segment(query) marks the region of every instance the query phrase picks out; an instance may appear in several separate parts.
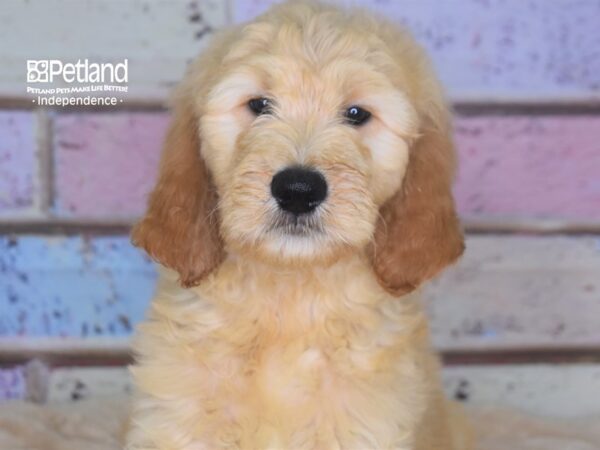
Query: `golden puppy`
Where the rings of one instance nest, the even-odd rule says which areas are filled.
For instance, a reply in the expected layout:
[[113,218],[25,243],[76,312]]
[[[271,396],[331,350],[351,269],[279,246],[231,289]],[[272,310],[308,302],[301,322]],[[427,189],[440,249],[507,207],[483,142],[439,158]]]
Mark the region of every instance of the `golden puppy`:
[[140,328],[135,344],[137,363],[132,369],[138,390],[127,447],[132,450],[285,449],[375,449],[462,450],[469,448],[466,433],[444,400],[438,376],[438,363],[430,347],[426,319],[419,304],[416,288],[458,258],[464,247],[451,193],[454,157],[448,113],[441,90],[421,49],[403,30],[364,14],[311,3],[289,3],[276,7],[253,22],[224,32],[192,67],[176,96],[173,121],[166,141],[159,179],[150,199],[147,214],[133,231],[133,241],[169,270],[164,268],[148,319]]

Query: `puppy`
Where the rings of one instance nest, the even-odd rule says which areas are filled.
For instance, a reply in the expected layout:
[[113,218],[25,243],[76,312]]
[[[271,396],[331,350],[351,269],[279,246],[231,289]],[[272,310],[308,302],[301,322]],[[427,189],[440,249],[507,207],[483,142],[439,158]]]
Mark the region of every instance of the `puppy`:
[[138,391],[127,445],[129,450],[288,449],[343,449],[464,450],[469,448],[467,433],[441,392],[438,362],[431,349],[425,315],[419,305],[417,287],[462,255],[463,239],[450,191],[455,162],[449,115],[443,95],[421,48],[403,31],[383,20],[318,4],[293,2],[278,6],[249,24],[224,31],[192,67],[176,95],[172,123],[166,139],[158,182],[150,198],[147,214],[133,229],[133,241],[164,266],[147,321],[139,329],[135,343],[136,363],[132,370]]

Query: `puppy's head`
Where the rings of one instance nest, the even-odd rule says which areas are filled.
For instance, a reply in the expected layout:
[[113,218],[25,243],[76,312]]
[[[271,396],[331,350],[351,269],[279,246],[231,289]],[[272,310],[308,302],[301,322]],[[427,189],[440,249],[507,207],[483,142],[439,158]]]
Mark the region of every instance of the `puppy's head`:
[[280,265],[327,264],[350,252],[367,252],[379,281],[386,289],[397,295],[409,292],[458,257],[464,248],[450,189],[454,165],[449,119],[442,93],[420,48],[404,33],[388,23],[318,5],[291,3],[276,8],[252,23],[220,37],[193,66],[178,93],[173,120],[166,142],[158,184],[151,196],[146,217],[134,228],[133,240],[163,264],[179,271],[183,286],[195,285],[221,262],[227,250]]

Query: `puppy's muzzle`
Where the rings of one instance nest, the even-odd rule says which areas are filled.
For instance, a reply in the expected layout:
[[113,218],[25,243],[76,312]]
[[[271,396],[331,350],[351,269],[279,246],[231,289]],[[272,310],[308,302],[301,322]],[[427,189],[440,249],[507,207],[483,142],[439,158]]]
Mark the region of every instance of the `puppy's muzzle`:
[[324,201],[327,195],[327,184],[325,179],[322,174],[315,170],[309,168],[298,166],[283,169],[273,177],[271,184],[271,192],[281,209],[297,216],[310,213],[320,204]]

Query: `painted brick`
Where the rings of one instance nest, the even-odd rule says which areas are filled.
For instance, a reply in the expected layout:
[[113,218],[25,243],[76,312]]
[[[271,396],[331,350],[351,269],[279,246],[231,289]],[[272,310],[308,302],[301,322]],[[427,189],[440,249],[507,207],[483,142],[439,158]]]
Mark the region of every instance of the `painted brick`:
[[587,346],[596,346],[600,344],[600,252],[600,240],[598,236],[566,236],[472,235],[467,238],[465,254],[456,265],[445,270],[441,276],[427,285],[424,290],[424,298],[429,312],[434,343],[439,349],[492,348],[517,348]]
[[464,118],[457,121],[456,133],[460,156],[460,170],[455,191],[460,212],[466,215],[544,217],[600,220],[600,117],[543,117],[486,117]]
[[129,395],[133,389],[133,385],[129,371],[124,367],[68,367],[54,369],[50,375],[48,385],[48,402],[68,402],[100,397],[112,397],[125,395]]
[[36,171],[36,165],[34,120],[32,114],[28,112],[0,111],[0,214],[9,213],[18,213],[32,208],[34,203],[34,187]]
[[[600,364],[579,363],[573,364],[477,365],[457,366],[445,367],[443,373],[444,386],[448,395],[453,398],[469,405],[481,407],[501,407],[514,409],[534,415],[564,419],[580,418],[586,415],[597,417],[600,413],[600,405],[597,400],[600,396]],[[496,446],[488,447],[480,443],[480,449],[530,449],[549,450],[544,445],[531,447]],[[571,447],[565,443],[563,449],[578,447]],[[599,430],[596,424],[590,430]],[[590,450],[594,447],[583,446],[582,450],[586,447]],[[517,428],[528,428],[524,426]]]
[[[468,216],[501,216],[598,220],[600,215],[600,118],[589,116],[521,116],[517,117],[463,117],[456,120],[456,135],[460,156],[460,169],[455,192],[461,214]],[[168,120],[167,114],[132,113],[128,114],[72,114],[57,117],[55,133],[55,213],[69,217],[108,218],[137,216],[143,211],[147,195],[154,183],[161,146]]]
[[24,366],[15,366],[17,367],[5,368],[0,369],[0,402],[5,400],[20,399],[24,398],[26,394],[26,382]]
[[[531,414],[564,419],[600,414],[600,405],[597,400],[600,396],[600,364],[569,364],[554,365],[525,365],[474,365],[444,367],[442,374],[445,389],[448,396],[464,403],[468,406],[483,407],[489,406],[514,408]],[[84,399],[93,401],[103,397],[114,398],[131,392],[133,383],[129,371],[122,367],[68,367],[53,370],[50,376],[48,391],[48,402],[72,402]]]
[[154,183],[162,144],[166,130],[168,115],[159,113],[118,113],[114,114],[74,114],[60,115],[56,118],[54,135],[55,157],[55,213],[62,216],[89,217],[130,217],[138,215],[144,210],[147,195]]
[[[424,299],[430,316],[433,339],[437,348],[447,350],[478,348],[528,348],[540,346],[591,346],[600,344],[600,285],[597,277],[600,272],[600,241],[594,236],[486,236],[468,236],[466,254],[456,266],[448,269],[441,277],[428,284],[424,290]],[[0,336],[127,337],[142,318],[152,296],[156,279],[155,269],[148,259],[130,245],[127,238],[114,236],[88,238],[23,236],[18,238],[0,238]]]
[[122,236],[82,237],[48,237],[26,236],[17,237],[3,236],[0,241],[0,336],[120,336],[129,334],[134,324],[140,320],[152,295],[156,275],[152,263],[129,243],[129,238]]
[[[528,0],[474,0],[452,1],[424,0],[343,0],[339,3],[362,5],[408,27],[429,52],[452,98],[456,99],[489,98],[577,98],[583,100],[600,99],[600,59],[596,56],[600,45],[600,3],[596,0]],[[275,0],[258,0],[250,1],[234,0],[233,16],[235,21],[245,21],[265,10]]]

